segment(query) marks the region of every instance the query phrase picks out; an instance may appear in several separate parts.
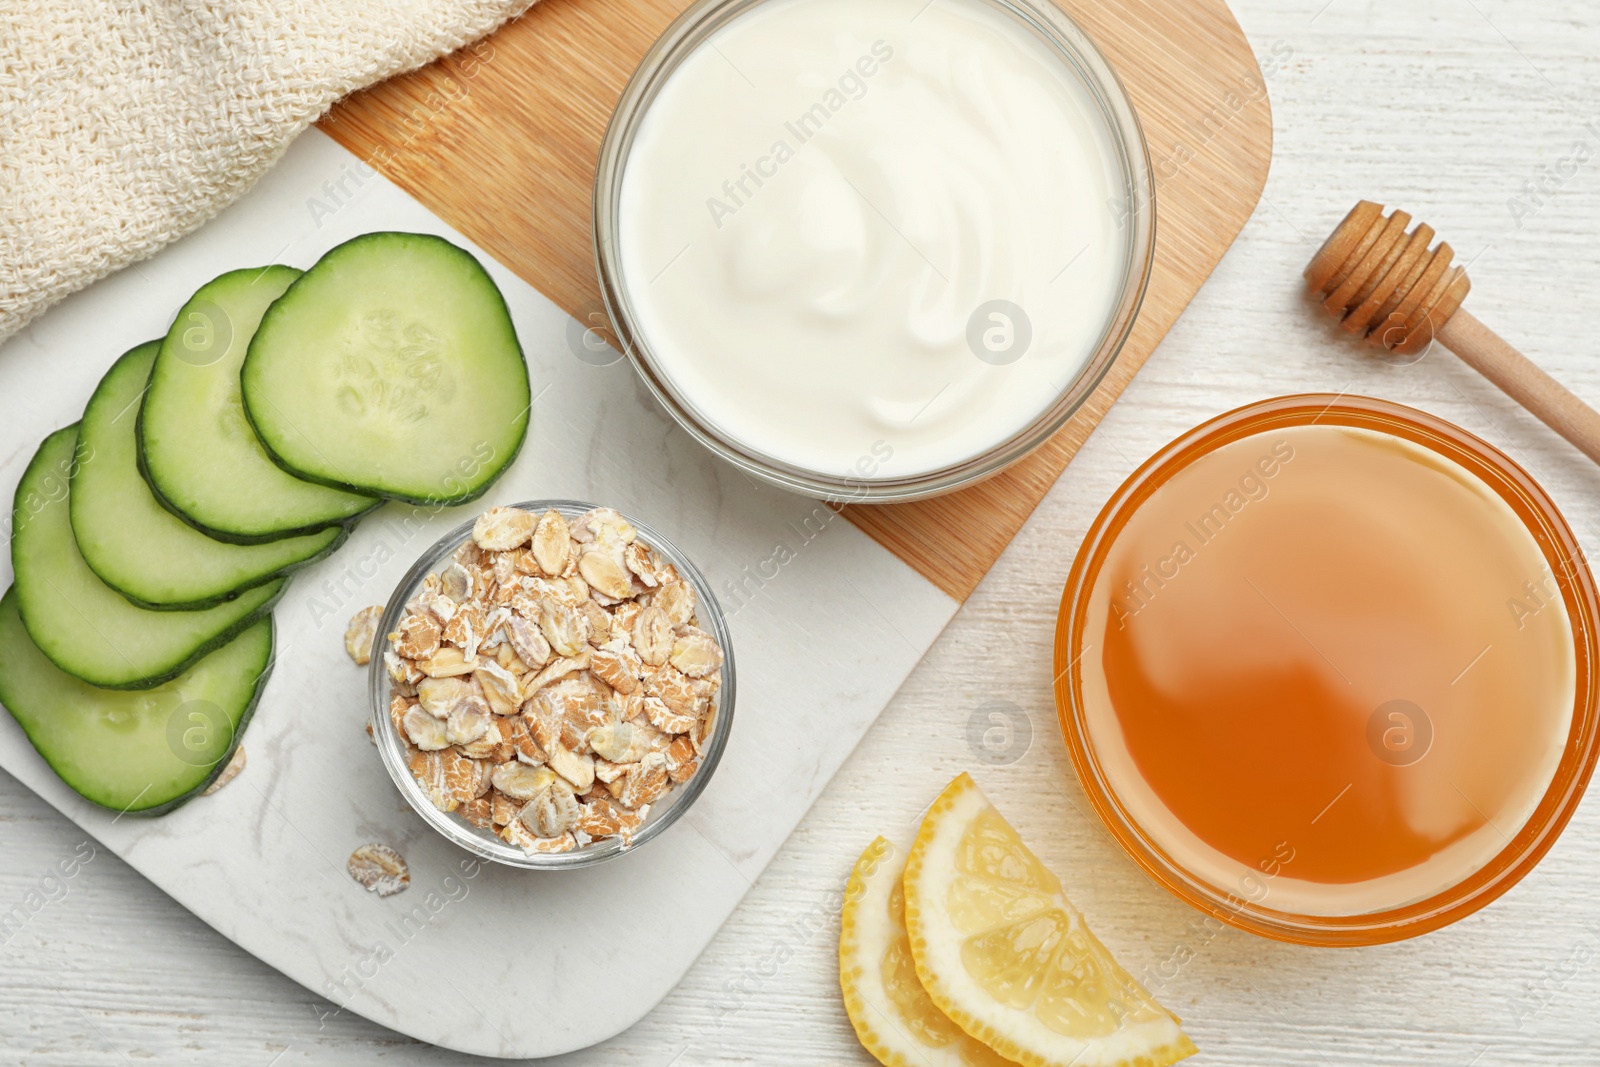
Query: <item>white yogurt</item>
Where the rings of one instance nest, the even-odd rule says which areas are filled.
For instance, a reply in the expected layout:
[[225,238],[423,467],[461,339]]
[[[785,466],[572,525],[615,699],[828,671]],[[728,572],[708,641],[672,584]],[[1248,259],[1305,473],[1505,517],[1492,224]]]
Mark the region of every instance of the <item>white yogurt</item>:
[[1070,385],[1094,353],[1123,293],[1128,253],[1114,205],[1124,193],[1114,138],[1090,91],[1057,51],[1003,11],[975,0],[766,0],[729,22],[684,58],[645,113],[624,166],[618,220],[622,280],[640,330],[677,399],[728,438],[781,463],[836,477],[875,479],[928,473],[983,454],[1030,424]]

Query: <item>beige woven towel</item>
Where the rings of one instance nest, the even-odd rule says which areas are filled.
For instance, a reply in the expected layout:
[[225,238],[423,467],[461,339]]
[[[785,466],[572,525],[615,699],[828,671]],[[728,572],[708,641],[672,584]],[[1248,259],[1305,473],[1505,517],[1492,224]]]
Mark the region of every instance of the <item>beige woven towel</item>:
[[206,220],[245,191],[275,162],[296,136],[341,96],[470,43],[529,6],[530,0],[0,0],[0,342],[63,296],[152,253]]

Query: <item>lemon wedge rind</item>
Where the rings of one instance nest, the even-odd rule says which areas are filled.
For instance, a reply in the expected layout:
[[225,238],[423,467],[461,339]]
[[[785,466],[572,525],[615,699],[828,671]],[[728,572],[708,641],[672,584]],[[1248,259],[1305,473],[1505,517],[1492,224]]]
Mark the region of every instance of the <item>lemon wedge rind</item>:
[[862,1045],[885,1067],[1016,1067],[962,1031],[937,1009],[917,980],[905,928],[901,880],[907,856],[889,840],[879,836],[862,852],[850,877],[841,916],[839,967],[841,989],[848,1016]]
[[1031,1067],[1166,1067],[1198,1051],[1176,1022],[1109,954],[1062,892],[1059,881],[1040,863],[966,773],[952,781],[927,812],[903,874],[906,925],[917,976],[936,1007],[966,1033],[1008,1059]]

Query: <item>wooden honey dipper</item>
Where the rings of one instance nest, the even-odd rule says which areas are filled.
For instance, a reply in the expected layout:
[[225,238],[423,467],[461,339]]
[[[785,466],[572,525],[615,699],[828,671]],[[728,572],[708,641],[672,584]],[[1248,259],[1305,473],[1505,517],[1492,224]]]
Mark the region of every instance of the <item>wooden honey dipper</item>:
[[1596,462],[1600,464],[1600,414],[1460,306],[1471,288],[1465,269],[1451,264],[1455,253],[1445,241],[1429,249],[1435,230],[1422,222],[1407,233],[1412,217],[1399,209],[1385,216],[1382,205],[1363,200],[1354,207],[1325,242],[1304,271],[1308,286],[1344,329],[1397,355],[1417,355],[1436,339]]

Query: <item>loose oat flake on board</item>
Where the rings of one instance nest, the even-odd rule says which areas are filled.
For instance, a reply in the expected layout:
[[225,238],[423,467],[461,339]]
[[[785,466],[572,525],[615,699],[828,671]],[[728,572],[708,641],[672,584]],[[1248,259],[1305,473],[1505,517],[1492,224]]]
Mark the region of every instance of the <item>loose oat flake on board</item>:
[[369,891],[377,893],[381,897],[388,897],[405,890],[410,884],[409,870],[403,857],[390,846],[380,843],[368,843],[359,847],[352,852],[347,862],[347,869],[353,879]]
[[231,782],[246,766],[246,756],[244,748],[241,744],[235,750],[227,765],[223,769],[218,778],[214,781],[202,792],[201,796],[210,796]]
[[364,666],[369,663],[373,652],[379,624],[384,610],[382,606],[374,605],[362,609],[353,616],[348,624],[344,639],[346,652],[357,665]]

